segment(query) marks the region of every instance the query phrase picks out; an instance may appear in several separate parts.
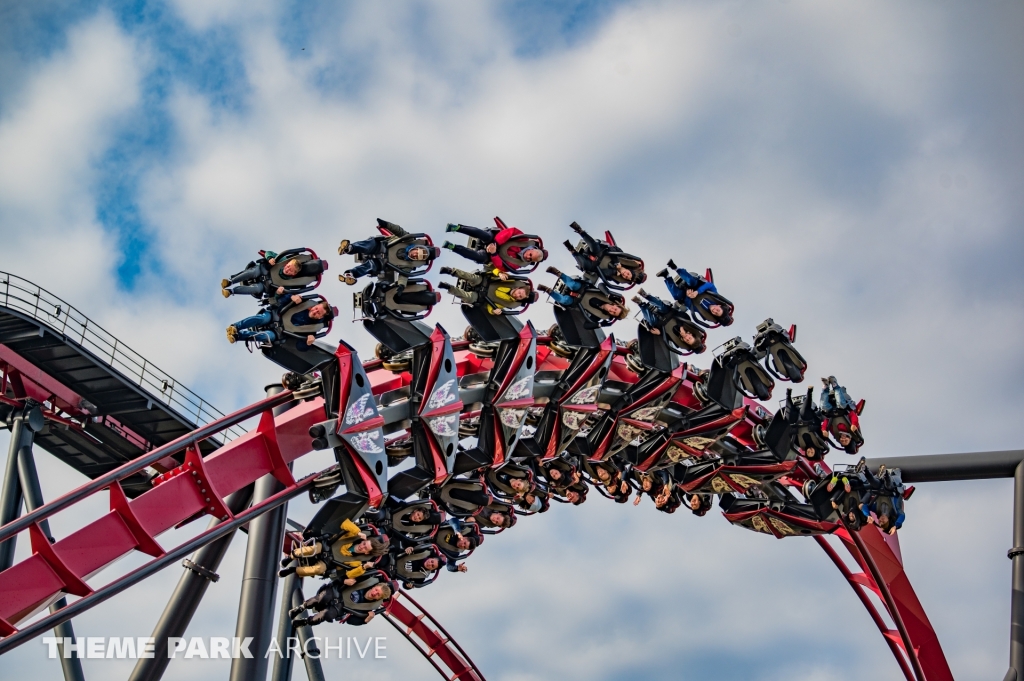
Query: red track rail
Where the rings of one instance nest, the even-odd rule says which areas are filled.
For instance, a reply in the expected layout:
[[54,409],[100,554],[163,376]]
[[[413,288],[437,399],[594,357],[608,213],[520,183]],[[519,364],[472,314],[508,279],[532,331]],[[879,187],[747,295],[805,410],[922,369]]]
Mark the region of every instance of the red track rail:
[[[309,427],[325,418],[321,399],[303,403],[274,419],[269,410],[290,398],[286,396],[264,400],[202,428],[117,469],[1,528],[0,537],[6,537],[26,528],[29,532],[33,554],[0,574],[0,634],[9,637],[17,631],[15,624],[44,608],[66,593],[87,598],[97,592],[86,581],[105,567],[136,549],[161,558],[182,548],[166,552],[155,539],[168,529],[209,513],[230,523],[234,522],[222,499],[270,472],[286,485],[281,502],[296,494],[300,484],[293,479],[286,465],[310,451]],[[38,527],[38,522],[105,488],[110,490],[110,512],[51,545]],[[187,449],[185,464],[160,476],[160,483],[131,501],[125,498],[118,481],[164,457]],[[225,445],[203,460],[196,452],[196,442],[257,414],[264,414],[257,429]],[[0,652],[17,644],[6,639],[0,642]]]
[[[391,599],[383,615],[434,667],[441,676],[451,681],[485,681],[483,675],[465,652],[440,624],[404,590],[398,590]],[[408,602],[411,608],[403,604],[401,600]],[[438,660],[448,669],[442,668]]]
[[[953,681],[953,677],[935,632],[904,570],[897,535],[885,535],[873,525],[866,525],[858,532],[851,533],[843,527],[835,533],[863,571],[854,574],[822,535],[814,537],[846,578],[878,627],[908,681]],[[886,624],[864,590],[872,590],[881,600],[897,629],[892,629]]]

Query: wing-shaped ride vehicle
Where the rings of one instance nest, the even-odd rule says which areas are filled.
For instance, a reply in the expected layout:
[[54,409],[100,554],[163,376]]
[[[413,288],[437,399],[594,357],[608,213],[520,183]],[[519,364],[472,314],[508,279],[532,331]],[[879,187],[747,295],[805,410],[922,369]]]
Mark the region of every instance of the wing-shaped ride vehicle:
[[377,218],[377,228],[380,234],[360,241],[342,240],[338,253],[355,255],[357,265],[341,274],[339,279],[353,286],[363,275],[376,278],[361,291],[354,294],[354,308],[360,312],[364,327],[385,347],[393,354],[400,353],[427,342],[431,330],[418,322],[430,314],[433,308],[440,300],[440,296],[424,278],[441,251],[434,246],[430,236],[424,233],[409,233],[399,225]]

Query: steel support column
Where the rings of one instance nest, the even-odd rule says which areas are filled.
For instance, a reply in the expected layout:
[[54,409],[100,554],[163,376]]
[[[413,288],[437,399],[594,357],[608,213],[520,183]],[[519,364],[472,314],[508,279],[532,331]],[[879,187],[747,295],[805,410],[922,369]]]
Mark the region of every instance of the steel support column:
[[[312,626],[299,627],[296,631],[306,670],[308,681],[325,681],[325,677],[320,659],[321,653],[313,640]],[[301,585],[303,580],[299,579],[291,593],[290,607],[296,607],[304,601]]]
[[[0,493],[0,526],[6,525],[20,516],[23,499],[18,470],[18,455],[25,430],[25,418],[23,413],[19,413],[13,417],[10,429],[10,440],[9,449],[2,489]],[[12,566],[16,545],[17,537],[13,536],[0,543],[0,572]]]
[[280,605],[276,639],[277,648],[281,651],[281,655],[275,658],[270,677],[270,681],[291,681],[293,667],[293,663],[288,644],[288,640],[292,635],[292,624],[288,612],[292,606],[292,595],[297,586],[298,578],[293,572],[282,579],[281,584],[282,595]]
[[[21,445],[15,457],[21,490],[27,513],[44,505],[43,498],[32,450],[34,429],[26,427],[21,437]],[[69,640],[76,643],[72,624],[70,620],[54,627],[54,634],[61,642],[58,646],[60,659],[65,681],[85,681],[84,673],[79,656],[65,656],[63,642]],[[67,606],[67,599],[63,597],[49,606],[50,613],[55,612]],[[41,520],[38,524],[44,535],[53,541],[47,520]]]
[[1016,466],[1014,479],[1013,544],[1007,555],[1012,559],[1012,585],[1010,641],[1010,667],[1003,681],[1021,681],[1024,677],[1024,461]]
[[[150,658],[139,658],[128,681],[159,681],[170,662],[167,652],[169,637],[182,637],[195,613],[210,584],[217,579],[216,572],[236,533],[232,532],[195,552],[184,565],[185,569],[152,634],[155,643],[154,656]],[[233,515],[240,513],[248,507],[253,495],[253,486],[251,485],[228,496],[224,502]],[[211,528],[222,522],[214,517],[207,526]]]
[[287,611],[303,603],[302,580],[293,573],[282,580],[282,594],[277,639],[278,645],[283,655],[276,659],[271,672],[270,681],[290,681],[292,677],[294,660],[288,647],[288,638],[297,637],[300,654],[304,661],[309,681],[324,681],[324,676],[315,641],[312,648],[307,648],[312,637],[312,629],[308,625],[294,629]]
[[[280,559],[282,555],[287,504],[281,506],[250,521],[235,636],[242,640],[251,637],[251,658],[240,656],[232,660],[230,681],[262,681],[266,680],[269,661],[265,656],[273,635],[273,617]],[[267,474],[256,482],[253,499],[254,505],[285,488],[273,475]],[[268,397],[283,391],[281,384],[266,388]],[[278,416],[296,403],[292,402],[274,409],[274,414]]]

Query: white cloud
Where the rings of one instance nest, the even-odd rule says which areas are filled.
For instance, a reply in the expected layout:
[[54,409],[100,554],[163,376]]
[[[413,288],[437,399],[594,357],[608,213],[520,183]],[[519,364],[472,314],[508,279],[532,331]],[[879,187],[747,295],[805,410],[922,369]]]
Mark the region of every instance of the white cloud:
[[68,32],[66,48],[35,67],[22,92],[9,98],[6,109],[0,113],[0,229],[5,244],[0,259],[4,269],[52,287],[81,307],[93,295],[110,286],[109,278],[119,259],[115,242],[95,220],[95,164],[111,142],[121,116],[135,106],[139,97],[139,55],[134,41],[119,29],[111,16],[102,13]]

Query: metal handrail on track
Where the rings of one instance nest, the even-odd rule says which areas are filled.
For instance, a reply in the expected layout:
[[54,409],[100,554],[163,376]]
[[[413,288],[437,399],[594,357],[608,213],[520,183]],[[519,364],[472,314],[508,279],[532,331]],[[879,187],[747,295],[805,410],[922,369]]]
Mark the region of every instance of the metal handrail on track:
[[[224,414],[168,374],[151,363],[71,305],[43,288],[16,275],[0,271],[0,305],[30,318],[73,345],[77,345],[97,360],[117,372],[121,377],[196,426],[203,426],[223,418]],[[241,436],[247,431],[238,426],[225,431],[225,441]]]

